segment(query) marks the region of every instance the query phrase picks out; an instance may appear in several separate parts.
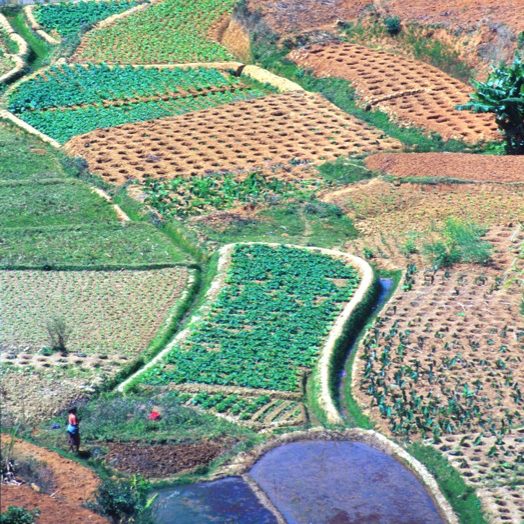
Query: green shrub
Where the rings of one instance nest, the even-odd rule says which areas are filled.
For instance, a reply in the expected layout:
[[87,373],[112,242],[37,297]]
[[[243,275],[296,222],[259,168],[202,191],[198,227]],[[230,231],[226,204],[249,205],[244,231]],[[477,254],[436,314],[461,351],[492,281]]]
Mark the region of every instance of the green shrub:
[[402,28],[401,25],[400,18],[396,16],[389,16],[384,19],[384,23],[386,30],[387,31],[389,35],[394,36],[400,33]]
[[146,523],[151,522],[148,514],[152,499],[148,499],[147,495],[150,489],[150,484],[145,480],[135,476],[130,481],[122,479],[107,479],[102,482],[95,496],[95,502],[90,508],[111,519],[115,524],[134,523]]
[[440,233],[441,239],[426,243],[423,248],[423,251],[430,260],[434,268],[446,267],[460,262],[464,263],[487,264],[491,257],[492,247],[490,243],[482,239],[485,232],[483,228],[473,223],[467,223],[453,218],[449,218]]
[[505,138],[507,154],[524,154],[524,64],[517,52],[513,61],[510,65],[503,64],[493,69],[488,78],[485,82],[473,82],[475,92],[470,95],[470,102],[456,107],[461,110],[468,110],[478,113],[493,113],[499,127]]
[[36,522],[36,520],[40,513],[38,509],[32,511],[22,507],[14,506],[9,506],[7,511],[0,513],[0,524],[32,524]]

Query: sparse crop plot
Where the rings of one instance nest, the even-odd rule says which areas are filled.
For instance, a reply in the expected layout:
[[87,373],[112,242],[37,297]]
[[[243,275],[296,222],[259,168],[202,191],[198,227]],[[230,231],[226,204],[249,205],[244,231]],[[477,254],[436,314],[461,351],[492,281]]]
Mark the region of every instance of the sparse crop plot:
[[187,262],[187,255],[170,243],[162,233],[152,225],[147,223],[133,223],[126,225],[85,224],[70,226],[14,228],[0,228],[0,267],[6,269],[17,269],[102,268],[109,268],[113,269],[163,267]]
[[429,273],[410,267],[403,287],[369,331],[360,347],[354,370],[353,391],[362,407],[377,423],[382,431],[398,435],[422,434],[461,472],[466,482],[476,489],[487,515],[495,522],[521,522],[524,516],[521,488],[523,445],[522,430],[522,387],[524,375],[521,356],[524,337],[521,309],[524,236],[521,229],[506,228],[488,236],[495,246],[492,264],[487,267],[465,265]]
[[109,27],[96,29],[87,34],[74,56],[74,61],[87,62],[128,63],[143,64],[205,62],[232,60],[232,55],[223,47],[208,36],[213,25],[224,16],[231,13],[236,2],[231,0],[164,0],[150,6],[144,10],[117,21]]
[[401,123],[419,127],[438,134],[444,139],[459,139],[469,143],[498,140],[501,138],[494,120],[490,115],[473,114],[466,111],[458,111],[455,107],[468,101],[471,88],[430,65],[385,52],[372,50],[360,45],[343,43],[320,46],[314,46],[308,49],[293,51],[289,57],[302,67],[311,68],[316,75],[326,77],[339,77],[350,81],[366,106],[382,109]]
[[476,488],[484,506],[486,512],[494,522],[505,522],[509,523],[520,522],[524,519],[524,500],[522,496],[521,480],[524,474],[524,429],[510,429],[506,434],[490,435],[483,432],[468,434],[446,435],[437,443],[433,443],[461,473],[469,484]]
[[[189,271],[185,266],[147,271],[0,271],[0,287],[2,291],[0,337],[1,358],[3,371],[2,382],[9,396],[4,408],[11,412],[19,412],[24,408],[41,417],[39,410],[48,415],[72,400],[72,396],[85,394],[90,386],[96,386],[134,360],[146,348],[163,325],[188,285]],[[47,324],[55,318],[63,319],[70,334],[67,345],[68,355],[41,349],[49,346]],[[50,395],[41,395],[44,388]]]
[[342,260],[308,250],[283,246],[277,247],[261,244],[235,246],[224,287],[214,302],[210,312],[202,322],[194,326],[188,338],[174,347],[164,361],[144,373],[140,382],[153,385],[193,383],[228,386],[236,386],[293,392],[300,391],[302,376],[314,367],[322,345],[334,320],[358,287],[360,278],[357,271]]
[[102,199],[97,195],[86,185],[78,181],[60,179],[39,182],[29,181],[15,182],[17,181],[0,182],[0,228],[9,227],[30,227],[48,225],[52,226],[93,223],[98,222],[116,222],[117,218],[111,204]]
[[396,238],[411,232],[428,232],[436,226],[441,226],[448,217],[455,217],[465,220],[472,221],[485,226],[502,225],[524,218],[524,191],[510,186],[491,184],[414,184],[408,183],[397,185],[376,179],[368,183],[352,188],[344,189],[325,196],[324,200],[338,205],[347,212],[348,216],[353,219],[358,230],[370,237],[388,236]]
[[343,112],[319,95],[299,92],[269,96],[146,123],[125,125],[108,130],[100,130],[72,139],[66,146],[68,153],[86,158],[91,170],[113,183],[122,183],[130,179],[159,178],[163,177],[201,175],[217,172],[245,173],[259,170],[268,173],[286,165],[317,164],[349,154],[401,149],[400,143]]
[[501,183],[524,183],[524,156],[515,155],[511,156],[479,155],[460,153],[400,153],[394,154],[380,153],[366,158],[366,165],[369,169],[400,178],[420,178],[435,179],[438,183],[439,179],[450,179],[470,181]]
[[87,1],[83,0],[78,2],[62,2],[54,4],[49,4],[37,5],[33,12],[35,18],[45,31],[54,36],[65,37],[73,36],[88,29],[96,23],[108,17],[125,11],[138,4],[138,1],[118,0]]
[[100,128],[107,128],[127,123],[156,119],[261,96],[270,91],[260,86],[243,82],[238,77],[213,69],[192,69],[148,68],[127,66],[87,65],[62,65],[52,66],[19,86],[9,97],[9,109],[29,124],[60,142],[65,142],[75,136]]

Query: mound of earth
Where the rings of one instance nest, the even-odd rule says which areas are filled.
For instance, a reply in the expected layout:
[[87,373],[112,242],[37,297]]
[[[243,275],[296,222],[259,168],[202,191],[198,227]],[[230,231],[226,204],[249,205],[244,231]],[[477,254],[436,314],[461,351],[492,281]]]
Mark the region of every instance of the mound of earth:
[[509,156],[482,155],[459,153],[402,153],[396,154],[380,153],[367,157],[365,162],[368,169],[401,178],[412,177],[426,177],[449,178],[464,180],[484,182],[502,182],[506,183],[519,182],[524,182],[524,155]]
[[147,477],[158,478],[166,477],[203,465],[207,465],[224,451],[225,447],[224,442],[201,442],[193,444],[167,444],[147,445],[136,443],[108,443],[109,451],[105,458],[106,463],[116,470],[132,474],[138,473]]
[[[31,458],[46,465],[53,472],[53,479],[57,489],[50,495],[35,491],[28,485],[1,485],[2,495],[0,501],[1,511],[5,511],[9,506],[20,506],[29,509],[39,508],[40,512],[38,524],[55,524],[59,523],[78,524],[92,523],[97,524],[107,523],[106,519],[84,507],[83,504],[91,499],[99,484],[99,480],[92,471],[76,462],[62,457],[58,454],[16,438],[14,448],[15,455]],[[8,442],[10,437],[2,435],[2,443]]]

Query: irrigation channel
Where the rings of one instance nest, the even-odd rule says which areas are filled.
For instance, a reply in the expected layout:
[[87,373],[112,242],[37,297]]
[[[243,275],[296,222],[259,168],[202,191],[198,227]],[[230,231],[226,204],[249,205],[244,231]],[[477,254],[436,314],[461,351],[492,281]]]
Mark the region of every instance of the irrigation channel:
[[[357,524],[386,523],[439,524],[444,522],[433,500],[420,480],[405,466],[392,456],[366,443],[354,440],[320,440],[300,440],[279,445],[261,456],[243,476],[230,476],[218,480],[164,488],[160,489],[154,507],[154,519],[157,524],[169,524],[176,522],[187,524],[274,524],[284,521],[290,524]],[[380,310],[390,296],[393,288],[393,279],[380,278],[379,289],[370,318]],[[359,340],[355,336],[348,347],[348,359]],[[339,390],[343,399],[345,373],[342,374]]]

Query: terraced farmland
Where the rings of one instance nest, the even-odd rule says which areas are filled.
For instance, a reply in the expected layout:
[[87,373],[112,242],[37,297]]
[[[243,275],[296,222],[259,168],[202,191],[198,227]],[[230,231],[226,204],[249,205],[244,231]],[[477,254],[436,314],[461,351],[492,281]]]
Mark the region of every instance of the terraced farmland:
[[[412,178],[433,179],[438,182],[448,179],[476,182],[509,183],[524,183],[524,156],[513,156],[475,155],[463,153],[421,153],[413,154],[408,153],[404,154],[379,154],[369,156],[366,160],[366,165],[369,169],[399,178]],[[460,170],[457,169],[456,165],[460,165]]]
[[359,350],[354,378],[354,389],[359,402],[384,432],[400,435],[419,433],[434,440],[435,445],[463,472],[467,481],[480,488],[479,493],[496,522],[515,522],[522,519],[522,506],[518,501],[518,487],[514,482],[520,467],[522,444],[514,429],[522,425],[522,394],[523,370],[520,364],[524,326],[519,310],[522,294],[522,231],[507,228],[492,239],[496,247],[492,264],[487,267],[466,265],[440,270],[430,275],[421,271],[411,275],[412,283],[397,294],[366,336]]
[[131,122],[137,122],[180,114],[264,95],[270,91],[252,82],[241,81],[238,77],[212,69],[195,69],[149,68],[125,66],[112,67],[105,65],[64,65],[52,66],[17,87],[9,96],[9,110],[42,132],[63,143],[75,136],[101,128],[108,128]]
[[232,55],[223,47],[211,39],[209,35],[213,27],[223,16],[231,13],[235,4],[235,0],[200,0],[196,2],[189,0],[164,0],[152,4],[146,9],[119,20],[107,27],[95,30],[87,34],[72,59],[78,62],[95,62],[141,64],[207,62],[233,60]]
[[33,15],[43,30],[55,37],[61,38],[74,36],[88,29],[98,22],[109,17],[123,12],[135,6],[138,2],[131,0],[104,0],[100,1],[92,0],[84,0],[76,3],[70,2],[64,2],[53,4],[36,5],[33,11]]
[[[305,378],[316,366],[324,343],[336,319],[359,286],[359,272],[346,261],[323,253],[292,247],[261,244],[240,244],[234,247],[226,273],[218,277],[225,280],[223,286],[211,300],[205,312],[191,323],[186,334],[174,340],[166,354],[134,379],[133,383],[148,388],[152,386],[171,389],[181,392],[184,401],[219,413],[223,413],[255,426],[293,425],[305,419],[299,403],[304,393],[303,388]],[[272,326],[271,333],[266,330],[269,320]]]
[[345,155],[383,150],[399,150],[401,144],[343,112],[318,95],[301,92],[290,92],[191,113],[184,116],[161,119],[153,122],[120,126],[109,130],[99,130],[76,138],[66,143],[66,150],[71,154],[85,158],[92,171],[113,183],[122,183],[129,179],[142,180],[148,178],[200,175],[215,172],[245,173],[260,170],[268,174],[284,166],[324,162]]
[[500,140],[496,124],[492,116],[475,114],[455,109],[457,105],[466,103],[471,89],[460,81],[427,64],[385,52],[372,50],[360,45],[343,43],[321,46],[317,45],[306,49],[293,51],[288,57],[301,66],[312,69],[315,75],[322,77],[339,77],[350,81],[361,100],[362,105],[383,110],[403,125],[419,127],[429,132],[437,133],[445,140],[458,139],[468,143]]
[[423,233],[428,232],[444,223],[447,218],[454,217],[475,222],[485,226],[504,225],[521,220],[524,216],[524,192],[509,185],[489,184],[427,184],[405,183],[397,185],[382,180],[376,179],[362,185],[326,194],[322,200],[336,204],[346,211],[347,215],[354,220],[357,228],[367,237],[377,237],[381,236],[400,238],[411,232]]

